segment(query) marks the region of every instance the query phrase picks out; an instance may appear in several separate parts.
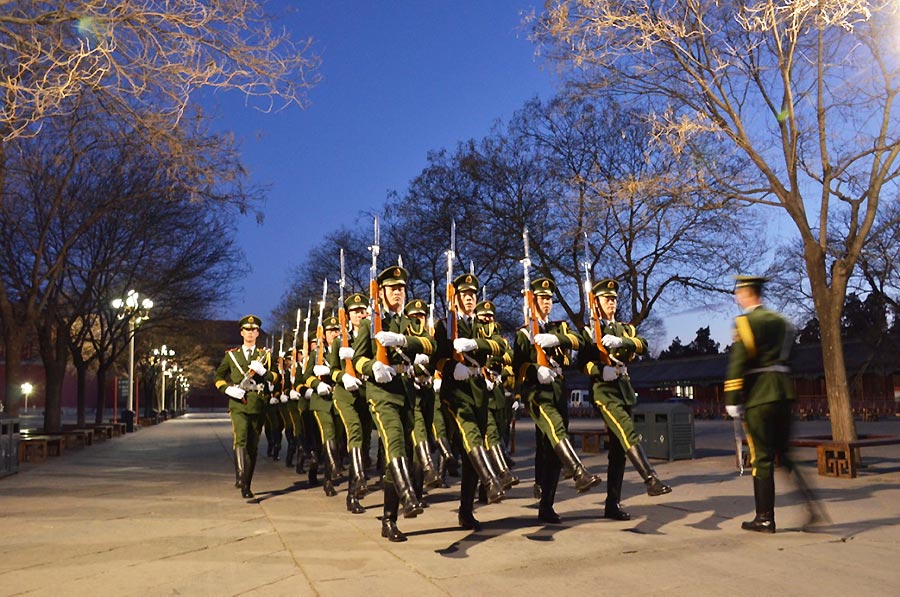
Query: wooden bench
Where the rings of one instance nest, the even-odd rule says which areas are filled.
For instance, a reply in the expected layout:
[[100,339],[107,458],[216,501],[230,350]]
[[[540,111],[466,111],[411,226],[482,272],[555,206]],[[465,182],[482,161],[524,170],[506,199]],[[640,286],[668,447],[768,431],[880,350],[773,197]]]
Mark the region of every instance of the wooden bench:
[[[817,448],[817,467],[819,475],[841,478],[853,478],[857,476],[860,465],[860,459],[856,456],[856,452],[859,448],[889,445],[900,445],[900,436],[882,435],[860,435],[857,440],[846,442],[832,440],[831,435],[798,437],[790,441],[790,447],[800,447]],[[744,464],[749,468],[749,453],[744,453]],[[777,457],[775,465],[780,466]],[[742,443],[747,443],[745,438]]]
[[605,426],[601,428],[570,430],[567,432],[569,436],[581,438],[581,451],[585,453],[600,453],[604,448],[608,440],[608,430]]
[[48,454],[48,445],[47,436],[23,436],[19,438],[18,457],[19,463],[29,462],[34,463],[42,463],[46,461]]
[[126,435],[127,429],[127,424],[123,422],[118,422],[113,423],[109,423],[112,427],[112,432],[114,437],[117,437]]

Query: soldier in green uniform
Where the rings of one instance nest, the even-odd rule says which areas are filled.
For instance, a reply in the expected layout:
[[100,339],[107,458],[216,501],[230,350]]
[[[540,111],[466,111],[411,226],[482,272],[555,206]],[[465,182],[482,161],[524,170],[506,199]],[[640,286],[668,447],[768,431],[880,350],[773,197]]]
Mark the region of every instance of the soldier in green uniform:
[[744,416],[751,461],[756,515],[754,520],[742,522],[742,529],[756,532],[775,533],[774,504],[775,500],[774,463],[777,458],[793,476],[807,503],[809,514],[806,526],[827,520],[827,516],[817,503],[811,490],[789,455],[789,444],[791,433],[791,407],[794,396],[793,386],[788,376],[790,355],[794,338],[794,329],[782,315],[763,306],[761,298],[765,277],[740,275],[735,277],[735,299],[743,313],[736,318],[734,340],[730,353],[725,389],[726,412],[735,419]]
[[[293,384],[294,390],[301,396],[298,405],[302,429],[301,454],[305,455],[308,462],[308,481],[310,486],[318,486],[319,453],[321,446],[321,435],[311,403],[315,391],[306,385],[307,380],[310,376],[315,363],[315,358],[318,342],[315,336],[305,340],[304,345],[303,357],[297,365]],[[302,471],[304,460],[302,456],[298,461],[296,471],[299,475]]]
[[280,458],[280,452],[284,427],[280,412],[280,388],[276,388],[269,393],[269,398],[264,408],[264,431],[267,443],[267,456],[278,462]]
[[363,453],[363,429],[361,417],[368,409],[365,399],[365,384],[357,375],[352,363],[354,353],[352,345],[359,332],[360,322],[366,317],[369,304],[367,297],[361,293],[353,293],[345,298],[343,307],[349,320],[346,331],[347,335],[347,346],[343,346],[344,340],[339,336],[335,338],[332,349],[329,354],[329,362],[332,372],[334,407],[344,428],[347,440],[347,448],[351,458],[350,469],[350,480],[346,500],[347,510],[355,514],[365,513],[365,509],[359,502],[367,493]]
[[287,449],[285,459],[285,466],[291,468],[295,467],[295,460],[301,440],[300,415],[298,405],[301,397],[293,387],[293,379],[291,373],[293,360],[291,352],[287,352],[282,360],[283,388],[282,399],[280,407],[280,413],[283,421],[287,443]]
[[584,331],[584,348],[578,357],[583,371],[592,378],[592,401],[603,417],[610,432],[610,443],[608,459],[608,489],[604,513],[604,517],[616,520],[630,520],[630,516],[620,504],[626,454],[643,479],[649,496],[658,496],[671,492],[671,488],[659,480],[658,475],[647,459],[634,428],[631,412],[636,400],[636,395],[630,381],[626,365],[638,355],[646,354],[648,350],[647,340],[637,335],[635,326],[615,321],[619,283],[611,279],[602,279],[593,286],[592,292],[596,298],[597,317],[600,328],[600,348],[594,338],[593,330]]
[[[382,521],[382,536],[393,542],[406,541],[406,536],[397,527],[398,512],[402,511],[404,517],[414,517],[423,512],[413,490],[409,464],[413,449],[408,441],[414,425],[414,382],[408,363],[418,354],[433,355],[435,347],[434,340],[429,336],[417,336],[410,333],[411,321],[403,313],[408,272],[400,266],[391,266],[376,276],[378,291],[374,301],[372,319],[363,319],[353,344],[353,365],[359,376],[366,378],[366,396],[384,448],[386,466],[383,480],[384,500],[384,515]],[[372,333],[380,323],[381,331]]]
[[487,503],[497,503],[505,497],[505,489],[511,487],[517,480],[510,473],[502,454],[496,450],[489,452],[486,445],[486,435],[488,431],[488,395],[483,368],[489,357],[500,357],[505,349],[505,341],[498,334],[488,335],[481,333],[481,325],[474,317],[479,282],[475,274],[462,274],[452,281],[456,304],[447,305],[456,321],[456,333],[454,338],[452,326],[443,320],[437,322],[435,333],[439,353],[436,369],[440,371],[442,382],[440,390],[442,404],[451,412],[459,432],[461,451],[467,455],[463,459],[458,520],[461,527],[467,530],[479,530],[482,526],[473,513],[477,482],[481,482],[487,494]]
[[[513,352],[513,368],[516,373],[520,395],[529,414],[535,423],[538,439],[544,446],[537,453],[544,461],[536,464],[536,471],[540,471],[541,479],[537,480],[541,490],[538,520],[557,525],[562,521],[553,508],[560,470],[574,477],[577,492],[584,492],[601,482],[601,478],[587,471],[577,454],[567,434],[568,420],[568,408],[562,369],[569,364],[569,350],[578,350],[583,346],[580,334],[571,330],[565,321],[549,321],[556,285],[550,278],[539,278],[532,281],[530,287],[534,297],[535,314],[539,320],[537,334],[524,327],[517,330]],[[546,356],[548,365],[539,364],[539,348]]]
[[215,387],[229,398],[228,410],[231,419],[234,439],[234,458],[236,478],[235,486],[240,487],[242,498],[253,498],[251,483],[255,467],[264,407],[268,398],[268,383],[277,384],[279,380],[278,373],[272,365],[270,353],[255,347],[260,332],[261,320],[253,315],[246,315],[239,322],[243,345],[227,351],[215,374]]
[[[489,417],[488,421],[487,444],[490,451],[499,451],[500,455],[494,458],[503,458],[507,466],[511,466],[508,448],[510,421],[510,405],[507,399],[503,381],[504,370],[511,372],[512,356],[512,349],[503,337],[504,351],[501,356],[493,356],[488,359],[484,367],[486,388],[489,396],[488,407]],[[474,314],[480,325],[480,334],[486,338],[495,336],[500,334],[499,324],[495,320],[495,306],[493,302],[484,300],[475,305]],[[513,477],[513,485],[518,484],[519,478]]]
[[[310,395],[310,407],[317,425],[325,469],[325,479],[323,483],[323,490],[328,497],[337,496],[335,485],[339,473],[338,462],[338,451],[335,431],[331,376],[332,370],[328,363],[329,359],[328,353],[338,336],[340,327],[338,317],[325,317],[322,322],[324,337],[320,348],[317,340],[316,353],[310,355],[304,372],[305,386],[312,391]],[[323,351],[321,355],[317,354],[319,350]]]
[[[429,368],[430,355],[416,354],[412,363],[414,379],[415,395],[414,424],[411,440],[414,450],[414,487],[417,497],[426,508],[428,504],[422,500],[425,488],[439,487],[443,482],[433,462],[429,445],[429,429],[433,427],[434,411],[434,396],[431,387],[433,377]],[[431,333],[427,328],[426,321],[427,311],[425,302],[419,299],[413,299],[406,304],[404,312],[411,321],[409,333],[413,335],[431,337]]]

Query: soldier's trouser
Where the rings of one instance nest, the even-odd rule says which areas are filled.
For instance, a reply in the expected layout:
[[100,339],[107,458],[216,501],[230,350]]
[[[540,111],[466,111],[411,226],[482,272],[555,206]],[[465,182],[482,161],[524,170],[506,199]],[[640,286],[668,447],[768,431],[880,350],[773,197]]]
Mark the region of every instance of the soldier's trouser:
[[794,467],[790,459],[788,450],[791,431],[791,403],[787,401],[780,401],[747,408],[745,416],[745,426],[747,434],[753,477],[764,479],[772,478],[776,456],[786,467],[788,471],[792,471]]
[[335,429],[333,416],[331,412],[321,411],[312,411],[318,428],[320,441],[322,445],[331,440],[335,440]]
[[633,421],[630,413],[632,408],[617,400],[611,400],[603,398],[595,398],[594,404],[600,412],[610,432],[611,436],[616,436],[625,452],[631,449],[631,447],[639,442],[639,438],[634,429]]
[[621,495],[626,459],[626,452],[616,434],[610,435],[610,442],[608,450],[607,491],[606,506],[610,508],[617,508],[621,499]]
[[481,408],[475,406],[472,402],[464,401],[457,401],[448,405],[460,435],[460,441],[463,451],[467,454],[477,447],[486,445],[484,439],[487,428],[487,410],[486,405]]
[[561,413],[560,413],[554,400],[539,392],[532,394],[527,402],[527,407],[529,414],[535,423],[537,429],[547,437],[551,447],[555,447],[561,440],[567,437],[566,422]]
[[316,419],[312,410],[306,410],[301,413],[301,419],[303,422],[303,448],[308,452],[317,450],[321,443],[320,434],[317,427]]
[[245,448],[249,456],[255,460],[259,444],[263,417],[262,413],[245,413],[234,411],[229,412],[232,425],[234,444],[235,448]]
[[[414,424],[414,415],[409,405],[400,405],[390,402],[376,402],[369,399],[369,405],[371,413],[385,452],[385,462],[389,463],[395,459],[404,457],[412,458],[412,446],[406,440],[411,435]],[[385,465],[384,478],[385,482],[394,483],[390,467]]]
[[485,445],[489,450],[495,446],[498,445],[505,448],[500,432],[500,428],[497,419],[497,413],[494,409],[489,409],[488,412],[485,436]]
[[447,411],[445,407],[441,402],[438,395],[435,393],[433,408],[434,415],[432,419],[432,437],[437,440],[439,438],[445,438],[449,439],[447,423]]
[[423,397],[416,395],[416,405],[414,411],[414,424],[411,436],[411,442],[413,446],[428,441],[428,425],[426,422],[425,413],[422,407]]
[[346,437],[348,451],[363,447],[363,429],[360,415],[356,406],[357,396],[340,386],[336,385],[334,389],[334,406],[341,421]]

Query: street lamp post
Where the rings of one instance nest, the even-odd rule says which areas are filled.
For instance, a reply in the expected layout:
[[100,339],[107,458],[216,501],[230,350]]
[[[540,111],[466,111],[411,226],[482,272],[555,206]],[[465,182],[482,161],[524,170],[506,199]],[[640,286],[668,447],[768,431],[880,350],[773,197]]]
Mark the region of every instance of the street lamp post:
[[24,397],[24,410],[26,414],[28,411],[28,402],[29,396],[32,392],[34,388],[29,382],[26,382],[21,385],[21,391]]
[[158,405],[160,412],[165,409],[165,385],[166,369],[169,358],[174,357],[175,351],[164,344],[159,348],[153,348],[152,353],[153,357],[159,361],[161,369],[160,380],[160,401]]
[[117,310],[118,319],[128,319],[129,344],[129,388],[127,402],[127,410],[132,412],[135,387],[134,367],[135,359],[135,339],[136,329],[141,323],[149,318],[149,312],[153,305],[153,301],[148,298],[140,299],[139,294],[133,290],[129,290],[124,299],[117,298],[112,301],[112,307]]

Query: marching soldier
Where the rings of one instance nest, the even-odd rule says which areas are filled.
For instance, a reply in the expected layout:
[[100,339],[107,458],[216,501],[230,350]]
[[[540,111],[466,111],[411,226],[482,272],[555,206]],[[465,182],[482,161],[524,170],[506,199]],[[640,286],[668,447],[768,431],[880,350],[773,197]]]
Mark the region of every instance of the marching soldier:
[[239,322],[243,345],[227,351],[215,374],[215,386],[229,398],[228,409],[232,424],[234,439],[234,459],[236,479],[235,486],[240,487],[242,497],[249,499],[255,497],[250,488],[255,466],[265,404],[268,399],[268,383],[277,384],[280,378],[271,361],[271,353],[257,348],[256,343],[260,332],[261,320],[253,315],[246,315]]
[[298,406],[301,397],[293,387],[293,380],[290,373],[292,366],[292,356],[289,351],[283,358],[283,372],[284,378],[283,383],[284,391],[280,405],[280,413],[283,421],[287,443],[287,449],[285,459],[285,466],[289,468],[295,467],[295,461],[301,441],[301,433],[300,414]]
[[488,358],[502,356],[506,342],[497,334],[490,335],[481,333],[481,324],[474,319],[474,308],[477,302],[478,278],[473,274],[462,274],[452,281],[456,304],[448,305],[448,320],[456,318],[456,334],[454,338],[452,327],[442,320],[437,323],[435,334],[439,351],[437,367],[441,374],[441,402],[452,414],[458,428],[462,449],[466,456],[463,460],[458,521],[462,529],[479,531],[481,524],[473,515],[476,485],[480,481],[485,489],[488,503],[497,503],[505,497],[505,491],[519,480],[511,475],[501,452],[494,448],[490,453],[486,446],[486,435],[488,431],[488,397],[483,368]]
[[317,364],[317,359],[310,358],[304,371],[305,385],[310,392],[310,407],[317,425],[325,464],[325,480],[323,484],[324,492],[330,497],[338,495],[334,487],[339,473],[338,464],[339,460],[334,421],[331,376],[331,367],[325,364],[328,360],[327,353],[339,334],[340,327],[338,319],[332,316],[323,319],[324,340],[320,349],[317,342],[316,350],[327,351],[323,357],[323,364]]
[[[605,504],[604,517],[616,520],[630,520],[630,514],[621,508],[620,502],[626,454],[644,481],[649,496],[658,496],[671,492],[671,488],[662,482],[648,460],[635,431],[631,414],[636,398],[626,367],[637,355],[647,354],[648,348],[646,340],[637,335],[635,326],[615,321],[619,283],[612,279],[604,279],[596,283],[592,289],[597,310],[594,316],[600,325],[598,331],[586,331],[584,335],[585,347],[578,356],[584,372],[592,378],[592,400],[602,415],[610,432],[610,445],[608,459],[608,490]],[[608,354],[609,364],[605,363],[596,339],[597,333],[604,352]]]
[[[350,455],[350,478],[346,501],[347,510],[355,514],[365,513],[365,508],[358,502],[368,493],[363,452],[363,428],[361,416],[366,416],[365,385],[357,375],[352,363],[354,355],[352,345],[359,333],[360,322],[366,317],[369,304],[368,298],[361,293],[353,293],[345,298],[343,307],[349,321],[347,332],[347,346],[343,346],[342,337],[336,337],[329,355],[329,362],[332,372],[334,407],[343,425],[347,439],[347,448]],[[346,366],[346,360],[350,361],[349,371]]]
[[306,341],[304,359],[297,365],[294,389],[300,397],[298,405],[302,430],[301,435],[302,440],[299,448],[301,455],[298,459],[296,470],[297,474],[302,474],[306,460],[309,486],[315,486],[319,485],[318,476],[319,458],[318,453],[321,446],[321,436],[315,414],[311,405],[311,400],[315,392],[312,388],[308,387],[306,381],[310,375],[306,373],[311,372],[315,362],[309,355],[314,354],[319,343],[314,335]]
[[[417,336],[409,334],[411,322],[403,313],[408,272],[400,266],[391,266],[377,275],[377,291],[371,319],[362,319],[353,346],[353,364],[360,377],[366,377],[366,397],[381,439],[385,454],[385,475],[383,479],[384,501],[384,515],[382,521],[382,536],[393,542],[406,541],[406,536],[397,526],[398,511],[408,518],[415,517],[423,511],[414,493],[408,461],[413,451],[407,441],[411,434],[414,423],[414,390],[409,364],[416,354],[432,355],[435,348],[433,339],[428,336]],[[371,333],[380,326],[382,331]]]
[[[507,341],[503,337],[504,351],[500,357],[490,357],[485,366],[485,381],[489,396],[488,408],[489,414],[487,440],[490,449],[499,450],[507,465],[512,467],[508,451],[509,445],[510,417],[511,405],[507,399],[503,378],[505,373],[511,373],[512,351]],[[500,334],[499,324],[495,322],[495,306],[493,302],[484,300],[476,304],[474,311],[475,316],[481,325],[479,329],[481,336],[487,338]],[[518,484],[518,478],[514,477],[513,485]]]
[[[561,368],[569,364],[569,350],[579,350],[582,346],[581,335],[571,330],[565,321],[549,321],[556,285],[550,278],[538,278],[531,282],[530,289],[534,296],[534,316],[538,319],[537,333],[532,334],[528,327],[519,329],[515,338],[513,364],[522,398],[539,434],[537,440],[545,445],[536,453],[544,460],[535,466],[542,476],[538,481],[541,491],[538,520],[557,525],[562,521],[553,508],[560,470],[574,477],[577,492],[584,492],[601,482],[601,478],[587,471],[576,452],[567,434],[568,420],[568,409]],[[538,362],[538,349],[545,353],[548,365],[543,365]]]
[[795,332],[791,325],[782,315],[763,306],[761,298],[762,288],[767,279],[761,276],[735,276],[735,300],[744,313],[736,318],[734,340],[730,353],[725,389],[726,412],[733,418],[744,417],[751,460],[756,515],[754,520],[742,522],[742,529],[755,532],[776,533],[774,514],[775,492],[773,470],[777,458],[793,476],[807,504],[809,517],[804,527],[829,520],[788,453],[791,430],[791,406],[794,395],[793,385],[788,377],[789,369],[788,365]]

